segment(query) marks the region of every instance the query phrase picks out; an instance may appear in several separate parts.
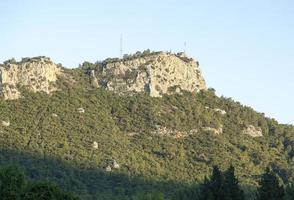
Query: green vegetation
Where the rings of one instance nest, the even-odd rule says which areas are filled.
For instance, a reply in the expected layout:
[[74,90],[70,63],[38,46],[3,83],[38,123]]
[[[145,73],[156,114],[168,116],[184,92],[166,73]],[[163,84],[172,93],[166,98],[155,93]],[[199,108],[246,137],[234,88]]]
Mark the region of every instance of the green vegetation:
[[160,51],[150,51],[150,49],[148,49],[141,52],[142,51],[138,51],[134,54],[125,54],[124,53],[123,58],[108,58],[102,61],[98,61],[94,63],[93,63],[86,61],[82,63],[79,67],[86,70],[93,69],[100,69],[104,67],[107,63],[120,62],[122,62],[137,58],[141,58],[146,56],[155,55],[160,53]]
[[190,190],[185,190],[178,193],[173,199],[178,200],[214,200],[243,200],[244,198],[244,194],[238,183],[238,179],[235,176],[234,171],[234,167],[230,166],[225,172],[220,171],[220,170],[216,165],[215,167],[214,165],[212,174],[210,178],[206,178],[199,188],[193,188]]
[[[213,90],[197,93],[182,92],[184,94],[165,95],[161,98],[153,98],[144,93],[137,94],[132,96],[121,96],[105,90],[92,88],[88,78],[81,69],[67,70],[75,80],[62,80],[57,84],[63,89],[51,95],[24,92],[24,97],[14,101],[8,101],[0,100],[0,120],[10,121],[10,126],[0,126],[0,165],[9,164],[20,165],[31,180],[46,180],[54,182],[64,190],[73,192],[82,199],[121,199],[140,198],[141,194],[154,194],[155,198],[163,198],[156,193],[163,193],[165,199],[171,199],[181,191],[189,190],[194,187],[198,188],[211,173],[213,166],[219,166],[220,170],[226,170],[232,164],[235,168],[234,173],[238,178],[240,187],[244,192],[245,198],[252,199],[255,195],[259,180],[268,165],[280,178],[290,195],[293,187],[289,183],[293,182],[294,162],[294,126],[278,124],[275,120],[267,118],[261,113],[257,113],[251,108],[243,106],[229,98],[217,97]],[[255,138],[242,134],[242,130],[249,125],[261,128],[264,136]],[[183,133],[182,137],[177,138],[155,134],[160,128]],[[222,127],[223,133],[216,135],[203,129],[203,127],[217,128]],[[121,166],[109,172],[105,171],[107,166],[112,166],[114,159]],[[225,115],[215,112],[216,108],[227,111]],[[77,108],[83,108],[86,113],[78,113]],[[94,141],[98,143],[98,148],[93,148]],[[183,134],[191,131],[195,131],[191,134]]]
[[269,170],[271,169],[267,168],[265,173],[262,176],[260,182],[260,187],[258,188],[257,199],[258,200],[270,200],[283,199],[285,195],[284,187],[281,185],[280,184],[278,178],[275,174],[275,173],[271,171]]
[[17,168],[13,166],[2,168],[0,170],[0,194],[1,200],[35,200],[39,199],[46,200],[78,200],[78,198],[73,196],[74,195],[61,191],[59,187],[49,182],[41,182],[27,181],[22,171]]

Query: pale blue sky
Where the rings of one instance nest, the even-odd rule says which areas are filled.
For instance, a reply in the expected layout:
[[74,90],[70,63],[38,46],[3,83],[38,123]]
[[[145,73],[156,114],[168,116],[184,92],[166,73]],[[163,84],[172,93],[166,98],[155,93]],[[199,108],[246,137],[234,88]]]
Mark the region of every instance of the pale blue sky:
[[18,59],[22,57],[44,55],[51,57],[56,62],[69,67],[74,67],[85,60],[94,61],[119,56],[119,38],[122,31],[124,39],[124,53],[131,53],[143,49],[182,51],[184,47],[184,41],[187,41],[187,51],[188,55],[199,60],[208,86],[216,89],[217,93],[232,98],[250,106],[283,123],[294,123],[294,96],[293,92],[294,84],[293,76],[294,72],[294,0],[208,0],[204,1],[192,0],[150,0],[146,1],[114,0],[91,1],[57,0],[0,0],[0,62],[13,57]]

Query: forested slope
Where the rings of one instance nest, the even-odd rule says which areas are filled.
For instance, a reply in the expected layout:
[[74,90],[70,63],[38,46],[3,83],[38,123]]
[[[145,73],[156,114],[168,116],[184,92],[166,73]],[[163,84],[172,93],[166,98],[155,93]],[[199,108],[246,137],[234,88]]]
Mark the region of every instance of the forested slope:
[[236,174],[248,198],[253,195],[261,174],[269,166],[278,174],[281,180],[285,184],[293,181],[294,129],[292,125],[283,125],[229,98],[216,96],[213,89],[204,90],[197,93],[182,91],[176,94],[164,94],[160,97],[150,97],[149,93],[141,92],[130,95],[122,95],[100,88],[94,87],[86,69],[81,67],[76,69],[63,69],[65,74],[57,81],[58,90],[51,94],[30,92],[24,87],[19,88],[23,97],[15,100],[0,100],[0,145],[1,149],[0,160],[1,165],[8,165],[13,164],[21,166],[25,171],[28,177],[35,180],[46,179],[57,183],[65,190],[73,192],[83,199],[129,199],[138,193],[161,192],[170,200],[179,190],[196,186],[203,182],[204,178],[210,174],[213,166],[216,165],[225,170],[232,164],[235,168]]

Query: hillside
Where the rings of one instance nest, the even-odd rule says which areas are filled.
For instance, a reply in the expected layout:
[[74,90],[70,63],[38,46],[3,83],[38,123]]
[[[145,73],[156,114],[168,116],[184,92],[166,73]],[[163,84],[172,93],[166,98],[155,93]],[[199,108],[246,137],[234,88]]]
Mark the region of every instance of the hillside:
[[[197,61],[178,54],[143,52],[120,59],[109,59],[94,63],[85,62],[77,69],[67,69],[55,64],[51,60],[45,59],[48,65],[44,64],[44,58],[39,57],[19,62],[10,61],[0,66],[1,77],[0,88],[3,97],[0,101],[0,143],[1,147],[0,164],[16,164],[22,166],[31,179],[48,179],[58,183],[65,190],[72,191],[83,199],[128,199],[140,192],[163,192],[167,199],[171,199],[177,191],[197,185],[211,172],[212,166],[217,165],[225,169],[231,164],[235,166],[236,172],[248,198],[252,196],[260,174],[270,165],[286,184],[293,181],[294,127],[290,125],[283,125],[229,98],[216,96],[213,89],[207,89]],[[15,92],[9,96],[12,87]]]

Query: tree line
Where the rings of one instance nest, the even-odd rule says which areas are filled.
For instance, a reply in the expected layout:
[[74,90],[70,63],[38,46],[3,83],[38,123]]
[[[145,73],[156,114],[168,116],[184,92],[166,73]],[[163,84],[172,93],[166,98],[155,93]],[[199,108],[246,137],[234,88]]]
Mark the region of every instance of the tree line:
[[[18,167],[12,166],[0,168],[0,196],[2,200],[33,200],[37,199],[44,200],[79,200],[79,198],[70,193],[63,191],[56,185],[50,182],[44,181],[30,181],[26,179],[24,174]],[[204,182],[199,187],[192,189],[187,189],[177,193],[173,198],[173,200],[244,200],[245,198],[244,193],[239,184],[238,178],[236,176],[234,167],[230,166],[227,170],[221,171],[218,166],[214,166],[210,177],[205,178]],[[256,191],[255,200],[286,200],[294,199],[294,188],[291,184],[285,187],[280,182],[278,176],[268,167],[265,172],[261,177],[259,182],[259,186]],[[165,200],[163,193],[148,194],[142,193],[131,198],[133,200]]]
[[[238,179],[235,174],[235,170],[233,166],[231,166],[226,170],[222,172],[217,166],[214,165],[212,173],[210,177],[205,179],[204,181],[198,189],[193,189],[189,191],[183,191],[178,193],[174,200],[245,200],[244,192],[240,187]],[[287,185],[286,187],[279,181],[279,177],[268,167],[265,172],[261,176],[259,183],[259,187],[257,188],[254,200],[290,200],[294,199],[294,187],[291,185]]]
[[31,181],[27,180],[23,172],[18,167],[14,166],[10,166],[6,167],[2,167],[0,170],[0,199],[3,200],[79,200],[79,198],[70,193],[66,192],[62,190],[56,185],[50,182],[46,181]]

